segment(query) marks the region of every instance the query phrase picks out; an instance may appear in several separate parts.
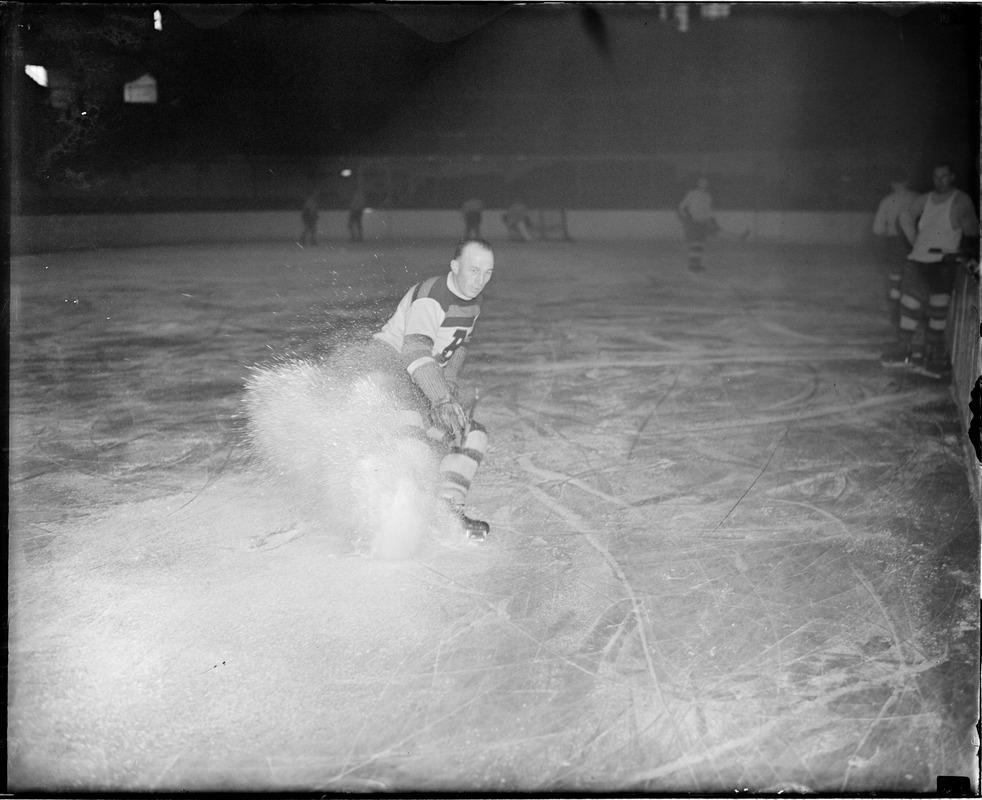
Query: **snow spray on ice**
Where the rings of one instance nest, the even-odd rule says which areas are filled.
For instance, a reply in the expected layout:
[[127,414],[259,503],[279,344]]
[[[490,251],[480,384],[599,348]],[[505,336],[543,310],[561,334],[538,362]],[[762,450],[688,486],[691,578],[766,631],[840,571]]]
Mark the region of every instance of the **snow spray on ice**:
[[406,559],[416,552],[427,530],[441,525],[442,506],[438,500],[439,458],[425,443],[401,434],[412,412],[400,407],[391,388],[392,377],[380,371],[355,374],[338,367],[339,358],[312,358],[288,361],[255,369],[246,384],[245,404],[248,421],[247,434],[252,453],[275,483],[277,493],[320,531],[342,535],[355,548],[384,559]]

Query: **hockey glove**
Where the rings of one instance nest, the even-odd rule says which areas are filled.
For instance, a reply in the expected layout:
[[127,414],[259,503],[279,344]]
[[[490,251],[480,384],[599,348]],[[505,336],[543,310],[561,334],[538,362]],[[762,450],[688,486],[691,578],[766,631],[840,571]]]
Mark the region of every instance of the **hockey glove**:
[[468,423],[467,414],[456,400],[449,398],[433,406],[431,410],[431,420],[433,424],[439,426],[449,433],[453,440],[459,442],[466,431]]

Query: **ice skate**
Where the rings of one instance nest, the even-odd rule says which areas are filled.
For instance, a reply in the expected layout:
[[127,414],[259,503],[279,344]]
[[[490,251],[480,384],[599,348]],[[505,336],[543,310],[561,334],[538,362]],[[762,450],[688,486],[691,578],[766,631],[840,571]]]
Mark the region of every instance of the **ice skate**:
[[486,522],[469,518],[464,512],[463,506],[448,502],[448,507],[455,518],[459,521],[463,528],[466,537],[469,541],[482,542],[487,540],[490,534],[490,526]]
[[944,351],[928,347],[925,351],[923,360],[914,365],[915,372],[926,377],[941,381],[948,381],[951,376],[951,365]]
[[902,342],[898,342],[885,349],[881,356],[881,363],[884,368],[894,368],[903,369],[911,367],[913,363],[913,358],[911,346]]

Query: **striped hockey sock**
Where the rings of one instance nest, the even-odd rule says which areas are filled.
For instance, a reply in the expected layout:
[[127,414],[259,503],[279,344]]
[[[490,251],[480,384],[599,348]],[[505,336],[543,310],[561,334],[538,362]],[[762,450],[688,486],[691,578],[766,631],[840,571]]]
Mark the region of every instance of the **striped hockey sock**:
[[480,423],[472,422],[469,430],[463,438],[461,446],[455,447],[443,459],[440,466],[441,478],[441,496],[454,505],[463,505],[472,482],[487,450],[488,438],[486,429]]

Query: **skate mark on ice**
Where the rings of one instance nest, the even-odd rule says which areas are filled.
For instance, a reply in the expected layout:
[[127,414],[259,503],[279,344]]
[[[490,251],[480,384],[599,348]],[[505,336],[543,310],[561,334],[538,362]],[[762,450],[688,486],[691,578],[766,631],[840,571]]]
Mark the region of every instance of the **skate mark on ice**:
[[[891,617],[866,577],[850,562],[850,569],[877,606],[893,639],[898,658],[904,659],[903,645],[905,644],[918,654],[923,660],[929,662],[933,661],[926,653],[907,639],[901,639]],[[947,646],[944,654],[947,655]]]
[[[839,789],[840,793],[845,791],[849,783],[850,774],[853,769],[864,769],[880,755],[881,748],[878,744],[873,754],[866,758],[860,757],[860,752],[870,736],[884,718],[889,707],[902,698],[902,693],[898,694],[898,690],[896,686],[881,706],[877,715],[866,728],[864,734],[853,748],[853,755],[846,760],[846,768]],[[892,715],[891,719],[897,719],[896,715]]]
[[[831,522],[840,531],[838,536],[823,537],[823,539],[846,537],[854,539],[855,535],[842,519],[834,514],[813,504],[803,501],[780,498],[774,497],[772,501],[785,504],[799,506],[810,510]],[[864,538],[890,538],[889,533],[864,532]]]
[[577,444],[572,439],[547,421],[541,418],[547,416],[557,421],[578,425],[585,425],[584,421],[580,418],[561,410],[561,406],[553,406],[553,410],[546,409],[542,404],[538,409],[532,409],[520,403],[518,408],[530,410],[533,416],[530,418],[528,414],[523,414],[519,412],[513,412],[518,420],[524,425],[530,428],[539,437],[548,439],[552,437],[560,438],[572,444]]
[[910,403],[919,398],[924,399],[927,395],[922,391],[915,390],[905,393],[874,397],[852,403],[833,406],[807,411],[730,421],[722,421],[686,427],[678,427],[638,436],[646,441],[664,436],[687,435],[695,433],[763,425],[779,424],[819,418],[834,415],[840,416],[904,402]]
[[365,713],[362,724],[339,771],[326,781],[326,785],[344,780],[359,770],[372,765],[389,755],[398,757],[405,746],[417,739],[439,724],[452,719],[470,706],[484,699],[491,692],[493,687],[484,688],[455,708],[429,721],[409,734],[401,737],[384,749],[374,753],[356,763],[351,763],[373,712],[392,685],[392,677],[401,671],[396,670],[390,676],[378,694],[369,711]]
[[529,632],[514,621],[508,611],[508,607],[512,599],[510,596],[494,601],[488,599],[487,594],[467,587],[445,574],[426,564],[422,564],[423,567],[439,577],[447,584],[455,590],[473,597],[507,626],[531,641],[551,656],[563,662],[592,677],[596,677],[594,673],[573,660],[550,647],[543,641]]
[[299,538],[303,535],[303,531],[297,524],[278,529],[264,535],[253,537],[248,546],[248,550],[253,551],[268,551],[276,549],[286,544]]
[[186,754],[187,747],[181,749],[169,760],[167,764],[150,784],[149,788],[150,792],[156,792],[159,788],[164,778],[173,768],[181,758]]
[[788,337],[804,341],[825,345],[829,345],[829,340],[825,338],[797,332],[779,323],[768,320],[762,320],[755,317],[755,320],[759,326],[771,332],[777,333],[783,337]]
[[689,353],[697,352],[698,348],[684,342],[674,342],[654,335],[644,331],[635,331],[634,338],[641,344],[652,345],[670,350],[688,354]]
[[[400,566],[399,569],[409,575],[425,582],[431,586],[436,586],[442,589],[456,592],[474,597],[481,603],[497,611],[501,602],[500,598],[496,604],[487,598],[496,596],[491,592],[482,592],[464,585],[450,576],[425,563],[420,563],[419,566],[439,577],[443,584],[430,580],[424,575],[420,575],[409,569]],[[510,599],[510,596],[503,599]]]
[[[764,751],[761,742],[795,722],[805,722],[805,729],[800,732],[800,737],[807,741],[806,734],[818,733],[826,727],[829,713],[827,704],[837,699],[854,694],[858,687],[852,683],[826,692],[820,697],[803,701],[783,714],[776,716],[757,730],[745,735],[705,749],[700,753],[689,753],[660,766],[635,773],[622,782],[618,788],[628,790],[638,784],[669,776],[684,769],[690,769],[706,761],[715,762],[732,751],[754,745],[759,753]],[[866,684],[873,686],[910,677],[933,668],[938,664],[930,663],[900,670],[894,673],[874,676],[867,680]]]
[[[663,708],[668,712],[669,706],[658,677],[652,653],[653,648],[646,633],[646,620],[635,590],[618,563],[610,553],[593,535],[587,526],[576,513],[554,500],[542,490],[535,486],[530,486],[529,491],[538,500],[564,519],[591,547],[597,551],[617,578],[627,594],[636,623],[635,629],[639,637],[647,674]],[[674,715],[668,714],[678,742],[683,743],[684,739]]]
[[[353,776],[348,776],[345,781],[342,791],[350,793],[392,792],[390,785],[378,779]],[[328,789],[332,784],[337,783],[338,778],[333,778],[325,782],[318,784],[314,791],[323,791]],[[336,789],[340,787],[333,787]]]
[[681,367],[674,371],[674,376],[671,384],[651,410],[645,417],[632,438],[631,444],[625,457],[629,462],[641,436],[641,435],[651,419],[657,412],[662,403],[671,395],[677,385],[682,369]]
[[811,379],[807,387],[796,394],[765,407],[758,409],[758,412],[770,412],[789,407],[793,408],[805,403],[815,397],[819,390],[821,383],[818,373],[813,364],[809,364],[805,366],[813,373]]
[[458,711],[477,701],[481,695],[477,693],[461,706],[419,728],[413,733],[380,752],[375,753],[359,763],[352,764],[362,739],[372,720],[372,715],[381,707],[388,691],[392,688],[394,679],[404,673],[403,669],[413,654],[409,653],[403,657],[397,665],[389,670],[384,683],[375,694],[372,703],[361,715],[361,723],[355,736],[351,741],[338,772],[329,779],[326,783],[334,783],[341,780],[362,768],[371,765],[380,758],[434,726],[438,722],[449,718]]
[[514,363],[508,366],[511,372],[548,374],[573,371],[582,373],[594,369],[638,369],[693,366],[709,366],[719,364],[771,364],[786,365],[791,363],[833,361],[878,361],[880,357],[867,351],[849,349],[833,353],[828,348],[806,354],[794,349],[784,352],[762,352],[748,354],[747,347],[726,352],[703,356],[687,355],[683,357],[624,359],[602,359],[592,360],[574,359],[535,363]]
[[[631,611],[618,608],[623,600],[613,602],[598,618],[585,638],[584,646],[587,653],[599,653],[598,671],[602,663],[610,659],[615,647],[626,632],[636,625],[636,619]],[[612,616],[611,611],[617,611]]]
[[818,620],[808,620],[796,628],[776,640],[759,652],[735,664],[728,673],[730,678],[743,674],[757,676],[766,665],[765,660],[769,658],[772,651],[776,650],[778,663],[783,670],[798,662],[812,657],[825,651],[824,645],[818,645],[799,656],[786,662],[781,659],[782,645],[805,632],[810,628],[819,624]]
[[224,460],[215,471],[211,470],[207,463],[205,466],[205,478],[204,482],[193,497],[192,497],[172,513],[182,510],[200,498],[206,489],[213,484],[215,480],[225,472],[232,457],[232,448],[226,448],[226,452]]
[[714,535],[736,509],[746,496],[750,492],[767,469],[777,451],[791,429],[787,427],[782,435],[771,451],[767,460],[754,479],[736,502],[708,536]]
[[[611,495],[593,487],[583,481],[565,474],[554,472],[535,466],[526,454],[516,459],[517,463],[528,473],[540,478],[545,482],[555,482],[574,486],[589,494],[593,495],[616,505],[627,508],[634,508],[631,503],[621,498]],[[563,512],[557,511],[561,516]]]
[[[840,499],[848,485],[848,480],[841,470],[832,472],[824,472],[769,488],[763,492],[769,496],[789,490],[800,490],[809,495],[819,495],[836,500]],[[832,483],[828,489],[824,488],[825,483]]]
[[629,496],[628,503],[631,507],[636,509],[651,506],[656,506],[661,505],[670,501],[683,501],[688,505],[700,505],[715,502],[715,498],[694,495],[680,491],[671,491],[650,495],[646,495],[639,497]]

